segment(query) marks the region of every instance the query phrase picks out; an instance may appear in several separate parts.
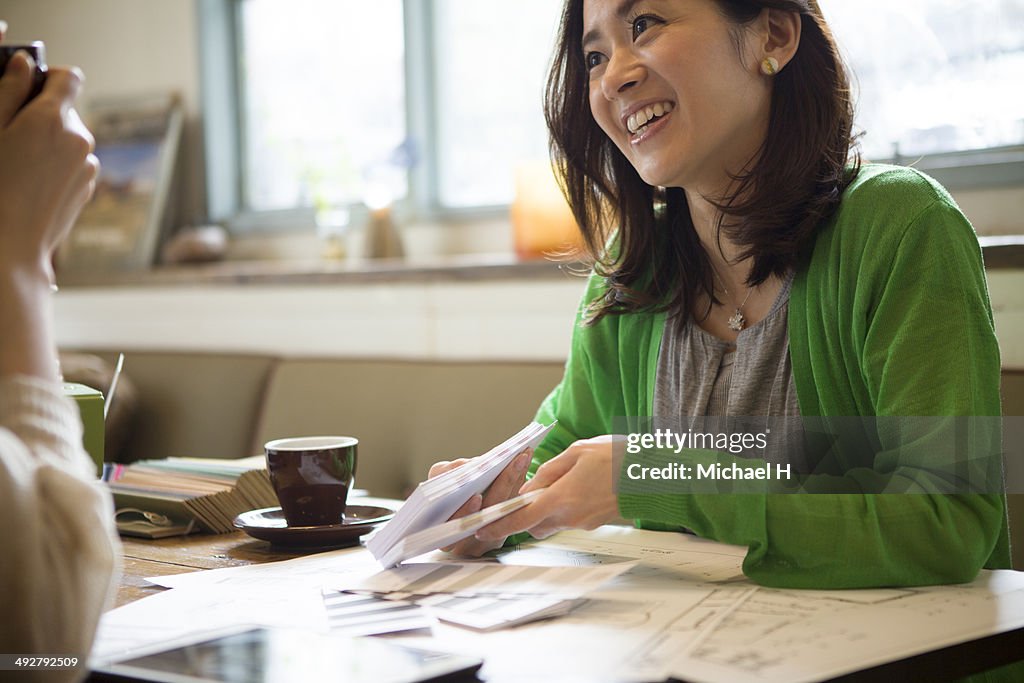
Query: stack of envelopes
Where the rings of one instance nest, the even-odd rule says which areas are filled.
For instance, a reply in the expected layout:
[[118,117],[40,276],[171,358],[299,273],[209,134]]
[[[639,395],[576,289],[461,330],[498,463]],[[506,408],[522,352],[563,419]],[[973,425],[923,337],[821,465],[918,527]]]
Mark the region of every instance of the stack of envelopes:
[[520,496],[467,517],[444,524],[454,513],[474,495],[482,494],[517,455],[527,449],[535,448],[546,436],[554,424],[546,426],[533,422],[518,433],[479,457],[473,458],[461,466],[421,483],[393,518],[367,542],[367,547],[378,561],[386,568],[405,560],[464,538],[475,532],[478,528],[518,509],[532,500],[532,495]]

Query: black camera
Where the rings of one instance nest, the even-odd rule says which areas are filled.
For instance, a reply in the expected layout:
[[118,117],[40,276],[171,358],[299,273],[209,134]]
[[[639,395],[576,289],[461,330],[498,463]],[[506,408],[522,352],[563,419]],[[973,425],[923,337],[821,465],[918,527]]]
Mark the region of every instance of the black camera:
[[24,51],[31,55],[35,62],[35,71],[32,88],[26,102],[37,96],[42,90],[46,80],[47,70],[45,55],[45,44],[41,41],[34,41],[28,44],[0,44],[0,76],[4,74],[8,61],[19,51]]

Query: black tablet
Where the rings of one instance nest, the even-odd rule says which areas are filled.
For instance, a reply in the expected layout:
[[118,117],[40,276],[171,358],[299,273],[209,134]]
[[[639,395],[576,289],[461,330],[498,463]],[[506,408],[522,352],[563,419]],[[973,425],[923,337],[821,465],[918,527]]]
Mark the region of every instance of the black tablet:
[[376,638],[355,638],[301,631],[270,629],[255,629],[249,631],[104,666],[92,672],[89,681],[144,681],[158,683],[319,683],[411,683],[423,681],[477,681],[476,673],[483,661],[474,658],[407,647],[393,641]]

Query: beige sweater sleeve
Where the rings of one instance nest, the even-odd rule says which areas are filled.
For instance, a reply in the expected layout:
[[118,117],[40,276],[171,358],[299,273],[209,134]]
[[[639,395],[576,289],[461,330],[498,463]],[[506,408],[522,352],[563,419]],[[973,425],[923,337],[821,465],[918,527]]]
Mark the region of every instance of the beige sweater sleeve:
[[94,466],[82,447],[80,421],[75,404],[64,396],[59,385],[27,377],[0,378],[0,587],[0,653],[73,655],[80,659],[78,671],[18,672],[19,680],[72,681],[82,677],[101,612],[108,606],[116,584],[120,554],[109,493],[97,480]]

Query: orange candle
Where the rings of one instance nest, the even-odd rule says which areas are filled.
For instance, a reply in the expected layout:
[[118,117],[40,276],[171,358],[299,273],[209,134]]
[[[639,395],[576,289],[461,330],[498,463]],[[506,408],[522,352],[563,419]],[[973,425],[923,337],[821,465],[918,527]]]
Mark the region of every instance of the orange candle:
[[566,200],[560,191],[549,161],[525,163],[517,167],[515,175],[515,199],[511,209],[511,215],[516,253],[521,258],[536,258],[548,255],[562,255],[572,252],[581,246],[582,242],[578,227]]

